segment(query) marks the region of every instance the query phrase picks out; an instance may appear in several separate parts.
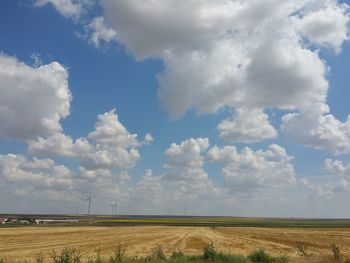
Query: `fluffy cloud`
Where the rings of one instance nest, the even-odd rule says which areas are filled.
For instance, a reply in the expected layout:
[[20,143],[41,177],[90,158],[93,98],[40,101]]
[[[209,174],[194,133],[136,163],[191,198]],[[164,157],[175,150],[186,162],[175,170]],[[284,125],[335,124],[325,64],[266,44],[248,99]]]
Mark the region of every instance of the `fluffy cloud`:
[[[260,150],[254,151],[247,147],[239,153],[234,146],[216,147],[209,149],[209,140],[205,138],[192,138],[177,144],[173,143],[166,151],[167,160],[164,166],[165,172],[158,176],[154,176],[151,170],[147,170],[136,186],[130,189],[130,196],[133,201],[133,205],[143,211],[147,208],[153,207],[155,211],[177,211],[182,213],[184,206],[192,212],[197,210],[206,211],[214,208],[226,209],[239,202],[247,205],[251,202],[260,202],[262,198],[270,199],[276,197],[281,198],[282,193],[278,190],[282,188],[291,191],[302,185],[302,191],[311,187],[305,185],[309,183],[304,179],[298,180],[295,175],[294,169],[291,163],[293,157],[287,154],[284,148],[277,145],[270,145],[266,151]],[[204,168],[205,163],[224,163],[222,173],[225,182],[220,187],[212,182]],[[259,193],[258,200],[254,198],[255,193]],[[207,200],[203,205],[202,200]]]
[[38,159],[28,160],[25,156],[21,155],[7,154],[9,155],[0,155],[0,177],[5,181],[13,183],[17,183],[17,186],[26,186],[30,185],[38,188],[47,189],[49,188],[58,190],[61,189],[68,189],[73,187],[72,175],[69,169],[62,165],[56,165],[53,160],[47,159]]
[[220,137],[224,140],[232,143],[239,142],[252,143],[267,139],[271,139],[276,138],[278,134],[274,127],[269,123],[268,119],[268,115],[264,113],[262,109],[237,109],[235,113],[232,117],[221,122],[218,126],[220,133]]
[[57,62],[35,68],[29,66],[19,61],[15,58],[0,54],[0,136],[13,139],[30,139],[53,134],[62,130],[60,123],[61,119],[69,115],[71,95],[68,85],[68,73],[66,69]]
[[332,2],[326,6],[322,9],[317,10],[313,12],[308,12],[305,16],[300,19],[297,19],[297,27],[305,37],[307,37],[312,43],[322,47],[322,46],[331,48],[335,50],[336,52],[340,52],[342,44],[346,38],[348,40],[348,28],[349,18],[347,14],[346,15],[347,6],[343,5],[338,5],[334,2],[330,1],[328,2]]
[[170,148],[166,150],[165,154],[168,156],[169,160],[166,167],[197,167],[203,165],[203,160],[201,154],[204,151],[209,147],[209,140],[206,138],[202,138],[194,139],[192,138],[187,140],[180,143],[179,145],[175,143],[171,144]]
[[91,170],[100,169],[111,169],[115,168],[128,169],[134,167],[134,166],[140,157],[139,153],[136,149],[126,150],[122,148],[118,148],[114,149],[107,146],[102,148],[98,147],[95,152],[89,153],[83,156],[82,162],[82,166],[87,169]]
[[[95,130],[89,134],[88,139],[92,141],[93,146],[93,150],[87,153],[82,156],[82,166],[86,169],[90,170],[103,169],[114,169],[112,168],[128,169],[134,167],[140,156],[138,149],[143,143],[138,141],[136,134],[130,134],[126,128],[119,122],[118,117],[114,110],[111,111],[98,116],[98,121],[95,126]],[[150,135],[146,135],[148,141],[152,140]]]
[[91,44],[92,44],[97,48],[99,48],[103,42],[107,44],[113,41],[117,41],[117,34],[115,30],[106,26],[105,21],[103,17],[97,17],[92,20],[89,24],[84,27],[86,32],[89,36],[89,40]]
[[295,185],[297,181],[295,177],[294,168],[290,161],[294,158],[286,153],[285,149],[277,145],[270,145],[266,151],[260,150],[254,152],[253,150],[248,147],[244,148],[240,154],[234,146],[226,146],[222,148],[216,146],[210,149],[207,155],[207,160],[211,162],[222,162],[226,165],[222,170],[222,174],[228,187],[229,187],[234,191],[246,191],[250,189],[255,189],[272,188],[284,186],[291,186]]
[[147,204],[150,205],[160,204],[163,200],[164,193],[160,178],[153,175],[152,170],[151,171],[150,169],[145,171],[141,179],[140,180],[132,190],[133,194],[133,197],[134,201],[138,202],[142,202],[143,205]]
[[196,199],[201,195],[205,193],[211,193],[213,196],[218,190],[209,178],[203,167],[204,165],[204,157],[203,155],[209,146],[209,140],[206,138],[201,138],[193,139],[193,138],[184,141],[179,144],[173,143],[165,153],[168,159],[164,167],[167,171],[162,176],[162,180],[166,181],[172,185],[172,190],[177,189],[174,193],[174,198],[180,200],[187,199]]
[[[241,108],[276,108],[284,110],[299,110],[316,105],[326,105],[326,99],[329,86],[326,78],[329,68],[321,58],[318,50],[314,50],[311,46],[334,49],[338,54],[344,41],[348,40],[349,7],[334,0],[264,1],[200,1],[196,0],[184,1],[145,1],[141,6],[137,0],[101,0],[105,18],[118,34],[118,41],[122,44],[138,59],[159,58],[164,61],[165,70],[158,75],[160,86],[158,94],[165,108],[173,118],[180,117],[189,110],[194,110],[200,113],[214,112],[223,107],[238,108],[238,113],[234,119],[222,122],[219,127],[221,137],[229,141],[238,142],[255,142],[263,139],[276,137],[276,132],[267,121],[263,112],[250,113],[251,119],[243,122]],[[330,115],[324,116],[318,116],[325,121],[340,122]],[[248,129],[244,132],[236,127],[241,124]],[[257,134],[257,124],[262,124],[263,129]],[[325,148],[321,141],[315,148]],[[304,132],[309,135],[315,131],[309,129]],[[179,20],[178,12],[182,14]]]
[[197,139],[190,139],[182,142],[179,145],[174,143],[167,149],[165,153],[168,158],[168,160],[165,167],[168,171],[164,178],[183,181],[191,180],[200,181],[206,180],[208,176],[207,175],[202,168],[204,164],[202,153],[209,147],[209,140],[206,138],[199,138]]
[[297,142],[309,147],[312,147],[318,149],[325,149],[337,155],[350,153],[350,115],[345,122],[341,122],[332,115],[328,113],[329,111],[327,106],[322,105],[320,106],[307,107],[299,113],[288,114],[282,118],[284,133]]
[[146,134],[144,138],[143,144],[147,145],[151,144],[154,140],[153,136],[150,134]]
[[[136,209],[137,213],[148,213],[151,211],[158,213],[169,214],[181,214],[185,213],[192,214],[210,210],[220,205],[227,204],[232,205],[232,200],[229,196],[225,196],[225,192],[223,189],[216,187],[208,180],[204,181],[192,180],[196,178],[174,178],[170,179],[163,176],[165,175],[154,176],[151,170],[146,170],[141,179],[137,182],[136,186],[129,189],[129,195],[132,201],[131,205]],[[203,204],[202,200],[207,200]]]
[[[226,0],[214,1],[146,1],[141,6],[137,0],[122,1],[102,0],[106,18],[118,33],[118,38],[138,59],[153,58],[161,58],[165,63],[165,71],[159,76],[160,86],[159,95],[170,114],[177,118],[191,108],[199,112],[213,112],[224,106],[233,107],[249,106],[262,108],[273,107],[284,109],[294,109],[309,103],[325,102],[328,86],[325,76],[327,68],[318,53],[306,47],[303,40],[305,36],[314,42],[323,46],[328,44],[338,50],[347,38],[348,7],[335,1],[316,1],[312,0],[288,1],[269,0],[268,2],[254,1],[232,1]],[[336,15],[336,19],[329,20],[330,15]],[[178,12],[182,14],[179,20]]]
[[107,178],[112,176],[112,174],[110,170],[106,169],[102,169],[88,170],[83,167],[79,167],[79,174],[84,178],[88,179],[92,179]]
[[337,160],[334,160],[329,159],[325,160],[325,169],[330,173],[339,177],[341,177],[339,178],[337,183],[333,184],[332,189],[332,193],[337,193],[346,191],[349,192],[350,190],[350,164],[346,164],[341,161]]
[[[87,137],[78,138],[74,141],[71,137],[62,133],[58,133],[46,138],[39,137],[37,140],[28,140],[28,150],[32,155],[49,156],[78,157],[81,163],[78,174],[83,178],[90,179],[106,178],[112,176],[117,177],[115,169],[127,170],[135,166],[140,157],[139,148],[145,145],[149,145],[153,141],[153,137],[149,134],[146,135],[143,141],[139,141],[136,134],[132,134],[120,123],[115,108],[109,112],[99,115],[95,128]],[[121,177],[124,181],[128,176],[122,174],[121,172]]]
[[[50,212],[58,212],[67,213],[68,209],[75,209],[75,207],[86,207],[86,203],[83,201],[89,193],[93,196],[93,204],[92,208],[94,212],[106,213],[109,209],[104,210],[104,206],[108,198],[115,200],[116,197],[122,196],[119,186],[129,179],[129,175],[124,171],[114,175],[110,170],[97,169],[92,171],[81,168],[77,171],[71,171],[65,166],[56,164],[52,159],[40,159],[34,158],[30,159],[22,155],[8,154],[6,155],[0,155],[0,181],[5,187],[0,192],[1,199],[7,197],[17,204],[15,209],[21,206],[21,203],[28,203],[30,211],[38,211],[42,212],[42,208],[51,207]],[[54,203],[59,200],[59,204]]]
[[325,166],[326,170],[334,174],[336,174],[346,176],[350,176],[350,164],[345,164],[341,161],[337,160],[326,159],[328,160],[325,160]]
[[[325,61],[321,59],[319,50],[315,50],[315,46],[321,48],[332,48],[339,54],[343,43],[349,39],[349,6],[336,0],[294,0],[242,1],[220,0],[215,2],[207,0],[167,0],[143,1],[141,5],[138,0],[100,0],[104,12],[103,17],[98,17],[84,27],[91,35],[91,42],[98,47],[102,41],[109,42],[114,40],[125,46],[130,53],[138,60],[151,58],[162,59],[166,68],[157,76],[160,84],[158,95],[171,117],[182,117],[189,109],[202,113],[214,112],[225,107],[237,109],[248,108],[256,108],[260,109],[273,108],[285,110],[299,110],[321,104],[325,106],[329,85],[326,77],[329,69]],[[256,112],[254,117],[251,111],[252,123],[244,122],[249,130],[245,133],[236,129],[238,123],[242,123],[239,113],[232,121],[225,120],[220,126],[221,136],[227,140],[237,142],[255,142],[261,139],[274,138],[277,132],[266,122],[264,112]],[[84,6],[86,1],[57,1],[50,1],[60,10],[57,6]],[[258,135],[250,125],[263,123],[263,132]],[[43,5],[50,0],[41,0]],[[324,148],[322,144],[315,148]],[[309,129],[306,133],[314,132]]]
[[35,3],[36,6],[40,7],[48,4],[52,4],[55,9],[62,15],[66,17],[70,17],[76,19],[80,18],[81,16],[84,12],[84,7],[83,3],[85,3],[88,1],[66,0],[36,0]]
[[88,138],[94,141],[99,144],[105,144],[112,145],[117,147],[126,148],[134,148],[139,146],[140,144],[137,139],[137,134],[130,134],[126,128],[119,122],[118,118],[119,118],[117,114],[115,108],[109,112],[103,113],[105,114],[98,115],[98,121],[95,126],[95,130],[89,134]]
[[[101,3],[104,9],[106,18],[117,30],[120,41],[128,47],[138,59],[153,57],[157,57],[168,49],[176,49],[180,50],[200,47],[204,44],[212,42],[212,40],[225,33],[232,18],[231,12],[233,8],[239,4],[230,3],[230,1],[221,1],[214,2],[193,0],[189,1],[177,1],[173,0],[163,1],[144,1],[141,5],[138,0],[124,1],[103,0]],[[178,14],[182,14],[180,18]]]
[[50,137],[46,138],[39,137],[37,140],[32,140],[28,142],[28,149],[30,153],[34,155],[47,156],[56,156],[73,157],[80,156],[84,153],[90,152],[91,146],[88,141],[84,138],[80,138],[74,141],[71,137],[66,135],[62,133],[58,133]]

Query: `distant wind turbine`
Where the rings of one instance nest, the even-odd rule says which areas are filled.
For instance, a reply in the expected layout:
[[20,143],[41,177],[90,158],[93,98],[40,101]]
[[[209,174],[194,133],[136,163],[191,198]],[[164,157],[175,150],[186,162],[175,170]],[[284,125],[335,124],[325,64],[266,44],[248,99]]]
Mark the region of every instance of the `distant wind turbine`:
[[112,204],[110,204],[110,205],[112,209],[112,216],[118,215],[117,214],[118,201],[116,199],[116,202]]
[[115,215],[117,215],[118,201],[117,199],[114,205]]
[[112,210],[111,216],[114,216],[115,206],[114,204],[109,205],[111,206]]
[[91,201],[91,193],[86,200],[87,202],[88,200],[88,215],[90,215]]

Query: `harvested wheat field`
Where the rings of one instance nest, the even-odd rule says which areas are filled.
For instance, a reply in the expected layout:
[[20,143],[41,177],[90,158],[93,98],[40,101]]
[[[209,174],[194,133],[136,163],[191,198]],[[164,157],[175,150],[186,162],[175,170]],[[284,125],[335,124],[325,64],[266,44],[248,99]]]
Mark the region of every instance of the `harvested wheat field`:
[[291,259],[299,257],[295,247],[300,242],[306,244],[311,254],[329,254],[330,243],[336,243],[344,254],[350,254],[350,229],[305,229],[283,228],[220,228],[192,227],[139,226],[135,227],[41,227],[19,228],[6,228],[0,229],[0,256],[10,260],[34,260],[40,253],[47,259],[53,249],[59,251],[66,247],[77,248],[84,252],[84,257],[95,256],[99,248],[101,255],[110,255],[120,242],[127,247],[127,256],[147,256],[156,245],[161,245],[167,253],[179,250],[189,254],[201,254],[204,246],[209,242],[213,242],[218,251],[229,253],[248,254],[254,250],[262,248],[274,255],[287,254]]

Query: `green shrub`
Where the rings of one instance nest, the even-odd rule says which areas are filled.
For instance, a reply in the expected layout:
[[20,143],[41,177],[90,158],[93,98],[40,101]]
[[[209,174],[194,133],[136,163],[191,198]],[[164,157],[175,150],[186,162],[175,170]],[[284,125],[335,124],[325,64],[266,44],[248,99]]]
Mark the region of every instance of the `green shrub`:
[[[194,256],[186,255],[182,252],[178,251],[172,253],[171,257],[166,257],[162,246],[158,245],[153,249],[149,257],[137,257],[129,258],[125,256],[126,248],[119,244],[114,253],[110,258],[105,259],[101,257],[101,250],[97,248],[95,257],[83,261],[82,253],[79,250],[71,248],[66,248],[59,252],[59,253],[53,250],[51,255],[52,263],[128,263],[284,263],[288,262],[288,258],[283,256],[279,257],[274,257],[270,256],[262,250],[256,251],[247,257],[241,255],[227,254],[217,252],[213,243],[208,243],[203,250],[203,255],[199,256]],[[39,255],[33,263],[46,263],[51,261],[45,261],[42,255]],[[0,263],[13,263],[6,261],[0,257]],[[28,260],[21,263],[30,263]],[[344,263],[350,263],[345,261]]]
[[278,263],[286,263],[290,260],[289,259],[287,256],[283,255],[282,256],[274,257],[273,258],[273,262]]
[[93,263],[104,263],[104,261],[102,257],[101,256],[101,248],[100,246],[95,250],[96,256],[96,257],[93,261]]
[[271,256],[268,254],[262,249],[261,249],[251,253],[248,257],[248,258],[251,262],[258,263],[287,263],[289,260],[287,256],[279,256],[275,257]]
[[183,252],[179,251],[174,251],[171,256],[171,259],[176,259],[185,257],[185,254]]
[[62,250],[58,255],[54,249],[51,254],[52,262],[53,263],[81,263],[81,257],[82,255],[80,251],[73,248],[66,248]]
[[121,245],[121,243],[120,242],[113,255],[113,256],[110,257],[109,262],[110,263],[120,263],[124,262],[125,258],[125,254],[126,248]]
[[204,247],[203,254],[203,258],[208,261],[213,262],[214,262],[217,255],[217,253],[214,245],[212,241],[211,243],[209,243]]
[[340,248],[338,246],[337,247],[335,243],[332,243],[331,246],[331,250],[333,254],[333,258],[336,262],[340,262],[341,258]]
[[249,260],[255,263],[268,263],[273,262],[270,256],[262,249],[255,251],[248,256]]
[[158,244],[153,250],[152,248],[152,251],[151,258],[157,260],[165,260],[166,258],[163,247],[162,246]]
[[[42,254],[41,254],[37,256],[35,260],[35,263],[44,263],[44,259]],[[1,260],[0,262],[1,263]]]
[[215,258],[215,261],[218,263],[247,263],[249,262],[247,258],[243,256],[239,255],[226,254],[218,253]]

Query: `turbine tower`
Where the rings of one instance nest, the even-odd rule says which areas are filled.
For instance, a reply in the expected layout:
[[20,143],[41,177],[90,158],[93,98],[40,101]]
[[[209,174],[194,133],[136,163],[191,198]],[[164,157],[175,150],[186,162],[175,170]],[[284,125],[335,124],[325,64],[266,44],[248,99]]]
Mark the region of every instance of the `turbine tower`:
[[115,210],[114,214],[117,215],[118,201],[117,199],[114,205],[114,212]]
[[86,200],[87,202],[88,200],[88,215],[90,215],[91,201],[91,193]]
[[114,216],[115,206],[114,204],[109,205],[111,206],[112,210],[111,216],[113,217]]

